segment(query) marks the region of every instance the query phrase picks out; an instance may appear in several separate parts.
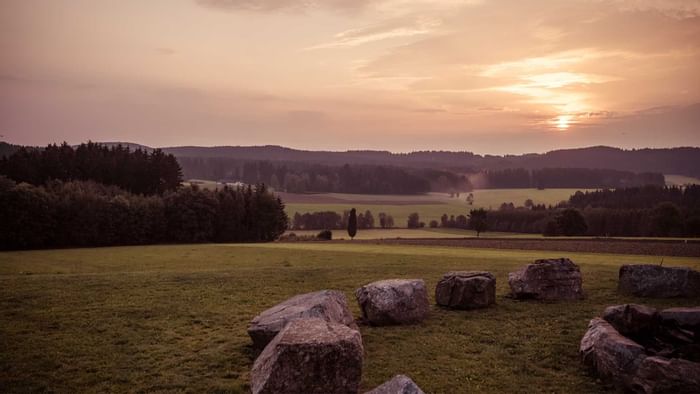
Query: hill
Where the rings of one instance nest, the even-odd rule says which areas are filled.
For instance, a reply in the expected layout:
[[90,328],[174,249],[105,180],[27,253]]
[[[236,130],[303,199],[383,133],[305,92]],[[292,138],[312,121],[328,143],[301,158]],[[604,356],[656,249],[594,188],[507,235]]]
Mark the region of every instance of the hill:
[[542,168],[580,168],[611,169],[636,172],[649,172],[675,174],[696,177],[700,176],[700,147],[685,147],[661,149],[643,149],[627,150],[603,146],[557,150],[541,154],[505,155],[481,155],[465,151],[419,151],[407,153],[393,153],[386,151],[309,151],[269,145],[248,147],[238,146],[200,147],[191,146],[162,148],[168,153],[173,153],[176,157],[207,158],[233,158],[241,160],[258,160],[308,162],[331,165],[354,164],[370,164],[447,169],[467,172],[477,170],[515,168],[537,169]]

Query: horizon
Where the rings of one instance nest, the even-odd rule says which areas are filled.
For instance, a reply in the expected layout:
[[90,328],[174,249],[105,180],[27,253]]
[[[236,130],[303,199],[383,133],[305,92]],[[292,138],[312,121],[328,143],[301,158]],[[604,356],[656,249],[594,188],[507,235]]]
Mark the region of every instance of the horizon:
[[[203,148],[205,149],[214,148],[280,148],[298,151],[338,153],[367,152],[373,152],[395,154],[406,154],[426,152],[435,153],[461,153],[472,154],[482,156],[513,156],[544,155],[551,152],[573,150],[580,150],[600,148],[609,148],[623,151],[689,149],[700,149],[700,146],[694,146],[690,145],[682,146],[657,147],[649,146],[638,148],[625,148],[617,146],[603,145],[593,145],[570,147],[564,147],[546,150],[537,152],[531,151],[520,153],[501,153],[479,152],[471,150],[422,149],[419,148],[406,151],[394,151],[383,149],[363,148],[338,150],[326,149],[310,149],[306,148],[275,144],[245,145],[181,145],[153,146],[131,141],[82,141],[74,143],[69,143],[66,141],[55,141],[39,145],[31,145],[34,147],[41,147],[53,144],[59,145],[65,142],[71,146],[75,146],[85,143],[91,142],[99,144],[114,145],[135,145],[149,149]],[[4,142],[13,145],[22,145],[0,139],[0,143]]]
[[384,150],[403,153],[417,149],[519,154],[602,145],[630,149],[700,145],[700,1],[620,0],[529,1],[455,0],[429,1],[382,0],[374,2],[275,0],[190,0],[139,2],[60,0],[43,3],[10,0],[2,3],[0,46],[5,56],[0,64],[0,136],[21,145],[41,145],[52,141],[124,140],[151,146],[268,145],[294,146],[307,150]]

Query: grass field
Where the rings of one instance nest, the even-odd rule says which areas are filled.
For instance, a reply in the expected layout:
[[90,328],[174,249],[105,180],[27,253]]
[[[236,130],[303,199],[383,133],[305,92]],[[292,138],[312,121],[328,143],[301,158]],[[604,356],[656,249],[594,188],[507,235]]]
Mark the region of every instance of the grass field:
[[[424,278],[431,290],[445,271],[461,269],[489,270],[497,276],[497,306],[486,310],[463,312],[432,308],[430,319],[419,325],[375,328],[361,327],[365,351],[362,389],[369,389],[398,373],[409,374],[427,393],[508,392],[584,393],[606,390],[585,372],[579,363],[578,344],[590,318],[600,313],[606,305],[638,301],[659,307],[697,305],[700,300],[642,300],[618,295],[615,290],[620,263],[657,262],[658,257],[495,250],[397,245],[301,243],[244,245],[186,245],[59,250],[0,253],[0,386],[3,392],[53,391],[58,392],[142,392],[146,391],[213,392],[246,392],[252,359],[246,328],[250,319],[262,310],[295,294],[327,288],[345,291],[354,314],[360,314],[352,292],[363,283],[386,278]],[[587,298],[581,302],[557,303],[518,302],[507,298],[506,273],[535,258],[568,256],[581,266]],[[683,265],[700,268],[697,258],[664,258],[665,265]]]
[[[511,202],[518,206],[522,206],[526,199],[532,199],[535,204],[554,205],[563,200],[567,199],[579,189],[493,189],[491,190],[474,190],[474,205],[468,205],[466,201],[467,194],[462,193],[459,198],[451,198],[445,193],[432,193],[414,196],[394,195],[361,195],[333,193],[296,195],[285,193],[282,198],[286,205],[286,211],[291,218],[297,211],[301,214],[308,212],[323,211],[334,211],[340,213],[355,207],[359,213],[369,209],[376,217],[379,212],[384,212],[393,216],[397,227],[405,227],[408,215],[414,212],[418,212],[422,221],[427,224],[431,220],[440,220],[441,214],[454,215],[467,215],[469,210],[476,208],[497,209],[503,203]],[[313,201],[314,195],[318,201]]]
[[[456,229],[448,228],[426,228],[418,229],[397,228],[393,229],[378,229],[358,230],[355,239],[364,240],[401,238],[453,238],[476,237],[476,232],[471,230]],[[512,233],[498,232],[489,232],[480,235],[484,237],[525,237],[529,236],[541,238],[541,235],[533,234]],[[334,239],[350,239],[346,230],[338,229],[332,230]],[[317,235],[320,230],[289,230],[287,234],[293,233],[297,235]]]

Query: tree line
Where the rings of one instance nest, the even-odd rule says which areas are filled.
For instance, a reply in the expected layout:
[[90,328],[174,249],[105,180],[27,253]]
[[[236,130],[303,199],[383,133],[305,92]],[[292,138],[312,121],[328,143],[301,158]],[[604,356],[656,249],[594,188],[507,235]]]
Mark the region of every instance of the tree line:
[[636,187],[648,185],[661,186],[665,185],[665,177],[659,173],[636,173],[625,171],[606,169],[580,168],[546,168],[529,170],[524,168],[514,168],[510,169],[484,171],[481,188],[537,188],[541,189],[552,188],[623,188]]
[[[341,214],[331,211],[313,212],[309,212],[302,214],[296,212],[293,216],[290,226],[292,230],[300,230],[343,229],[347,228],[351,216],[352,210],[346,210]],[[383,229],[395,227],[394,217],[383,212],[378,213],[376,220],[370,209],[363,213],[356,214],[356,228],[361,229],[383,228]]]
[[110,147],[91,142],[81,144],[75,148],[65,143],[59,145],[51,144],[41,149],[37,148],[19,147],[8,156],[0,157],[0,175],[4,175],[16,182],[24,182],[39,186],[51,180],[73,181],[90,180],[107,185],[114,185],[132,193],[148,195],[159,194],[177,189],[183,180],[180,166],[174,156],[157,149],[149,151],[138,149],[134,150],[120,145]]
[[178,157],[185,177],[192,179],[209,179],[230,182],[239,182],[252,184],[265,183],[275,190],[293,193],[320,192],[331,192],[365,194],[419,194],[434,191],[446,192],[471,190],[471,186],[467,177],[448,171],[429,169],[403,168],[384,165],[365,165],[361,164],[327,165],[310,162],[293,162],[207,157]]
[[656,236],[660,237],[679,236],[700,236],[700,186],[693,185],[685,187],[663,187],[649,186],[575,193],[568,201],[552,207],[534,209],[534,205],[516,207],[511,203],[503,204],[500,209],[489,211],[488,221],[490,229],[495,231],[537,233],[548,235],[632,236]]
[[262,185],[236,188],[227,187],[213,191],[190,187],[184,187],[158,195],[134,194],[112,185],[106,185],[91,181],[67,181],[53,180],[37,186],[26,183],[18,183],[0,175],[0,249],[23,249],[176,243],[223,242],[261,242],[274,240],[286,230],[288,222],[283,203]]

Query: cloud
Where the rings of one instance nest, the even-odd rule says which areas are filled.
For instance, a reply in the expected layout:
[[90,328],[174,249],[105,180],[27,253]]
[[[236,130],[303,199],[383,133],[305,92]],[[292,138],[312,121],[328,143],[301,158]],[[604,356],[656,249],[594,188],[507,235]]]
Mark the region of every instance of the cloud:
[[237,11],[235,10],[266,12],[273,11],[302,11],[321,8],[344,11],[362,9],[371,1],[367,0],[195,0],[197,4],[214,9],[226,11]]
[[418,18],[417,20],[408,22],[404,20],[396,20],[376,25],[347,30],[336,34],[332,41],[307,48],[308,50],[333,48],[342,47],[351,47],[381,40],[404,37],[410,37],[429,34],[434,32],[436,28],[440,26],[441,20],[430,18]]

